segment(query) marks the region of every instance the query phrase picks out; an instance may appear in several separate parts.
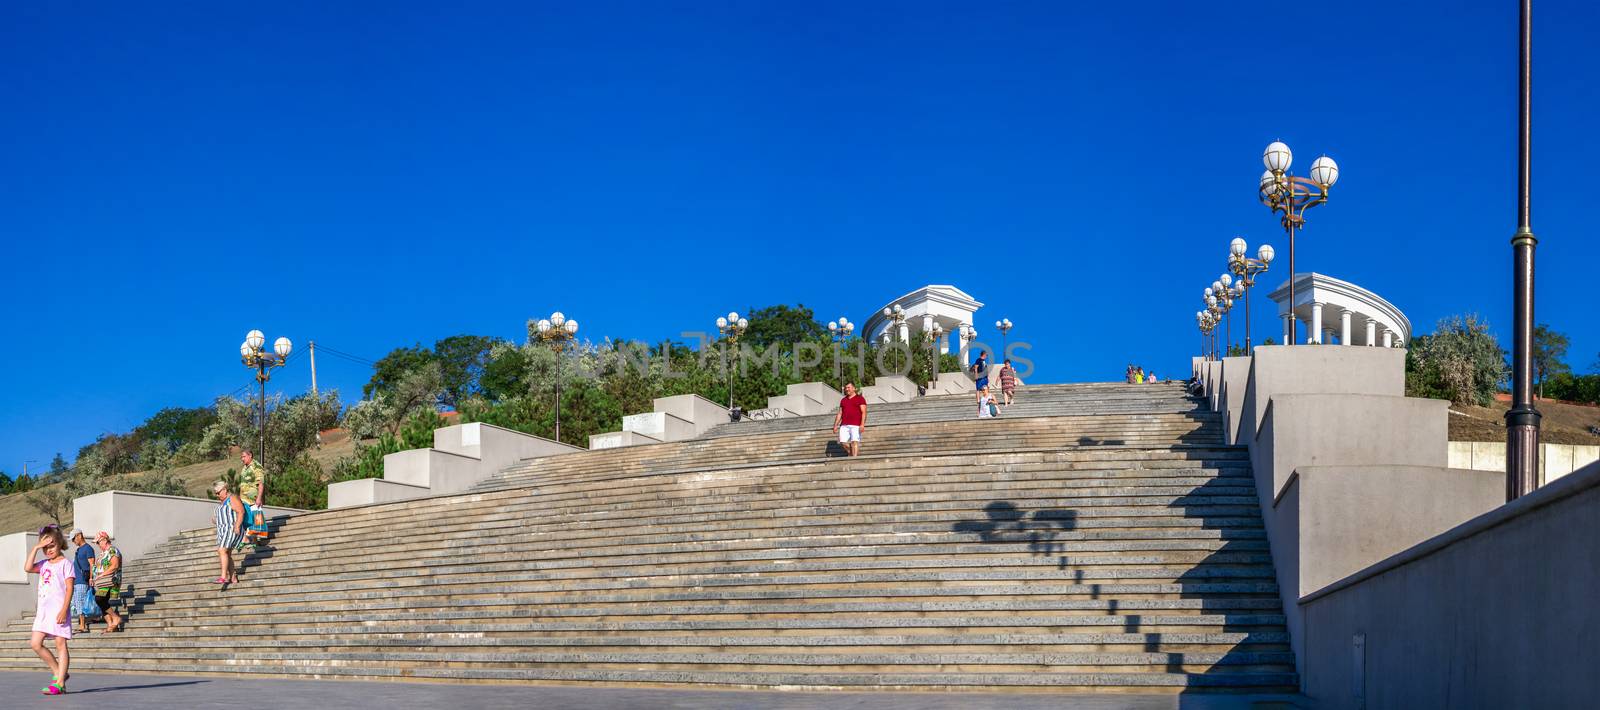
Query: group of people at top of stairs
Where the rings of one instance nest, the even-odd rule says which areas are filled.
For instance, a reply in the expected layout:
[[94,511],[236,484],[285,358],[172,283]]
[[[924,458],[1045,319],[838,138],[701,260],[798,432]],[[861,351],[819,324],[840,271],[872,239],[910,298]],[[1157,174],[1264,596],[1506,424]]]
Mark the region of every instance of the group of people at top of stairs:
[[990,380],[987,353],[980,352],[977,359],[969,368],[969,374],[974,379],[978,410],[978,418],[989,418],[997,416],[1013,403],[1018,379],[1014,368],[1009,358],[1004,361],[997,375],[1003,403],[996,401],[989,388]]
[[1130,364],[1126,367],[1125,376],[1125,382],[1131,384],[1154,383],[1158,382],[1157,374],[1152,370],[1147,373],[1143,367]]
[[[122,557],[106,532],[98,532],[94,546],[87,544],[82,530],[73,530],[70,536],[64,535],[57,526],[49,525],[39,530],[39,541],[25,558],[23,568],[26,573],[38,575],[36,607],[30,645],[52,673],[52,681],[40,690],[47,695],[64,694],[69,674],[68,642],[74,632],[88,633],[90,620],[103,616],[107,626],[102,634],[121,630],[124,620],[114,609],[121,592]],[[67,541],[70,537],[76,548],[69,557]],[[45,643],[53,638],[54,653]]]
[[[833,425],[833,431],[847,456],[858,456],[863,432],[866,426],[867,400],[857,392],[854,383],[847,383]],[[989,390],[989,377],[986,353],[980,353],[977,359],[967,372],[974,378],[979,418],[991,418],[1000,414],[1003,410],[1002,406],[996,403]],[[1004,406],[1009,406],[1013,403],[1018,379],[1010,360],[1006,359],[998,373]]]
[[226,481],[219,480],[212,485],[212,492],[220,504],[214,516],[219,560],[219,576],[211,582],[223,585],[239,582],[233,555],[244,550],[246,544],[252,544],[258,549],[264,548],[270,535],[264,508],[266,497],[266,477],[262,465],[254,459],[248,450],[241,454],[242,467],[239,476],[238,490],[234,491]]

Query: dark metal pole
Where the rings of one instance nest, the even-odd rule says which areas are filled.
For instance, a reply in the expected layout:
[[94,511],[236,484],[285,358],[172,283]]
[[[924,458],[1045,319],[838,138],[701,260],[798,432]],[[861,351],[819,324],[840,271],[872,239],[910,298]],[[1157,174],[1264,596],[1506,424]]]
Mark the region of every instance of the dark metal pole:
[[558,358],[557,365],[555,388],[556,393],[555,414],[555,441],[561,442],[560,429],[562,359],[563,347],[558,343],[555,349]]
[[[1245,317],[1246,341],[1245,356],[1251,355],[1251,340],[1249,299],[1248,297],[1250,290],[1250,284],[1247,282],[1243,291],[1243,296],[1246,314]],[[1248,270],[1248,263],[1246,267]]]
[[265,460],[265,446],[264,442],[265,436],[266,417],[265,400],[266,366],[264,360],[258,360],[258,373],[257,377],[259,386],[258,405],[258,447],[255,456]]
[[1512,368],[1512,405],[1506,416],[1507,438],[1507,501],[1513,500],[1534,490],[1543,482],[1539,466],[1540,414],[1534,405],[1532,397],[1532,349],[1534,314],[1534,252],[1537,241],[1531,229],[1530,209],[1531,157],[1531,0],[1520,0],[1520,17],[1518,228],[1512,240],[1514,252],[1514,290]]
[[1226,338],[1222,352],[1223,357],[1231,356],[1231,305],[1225,316],[1225,330]]

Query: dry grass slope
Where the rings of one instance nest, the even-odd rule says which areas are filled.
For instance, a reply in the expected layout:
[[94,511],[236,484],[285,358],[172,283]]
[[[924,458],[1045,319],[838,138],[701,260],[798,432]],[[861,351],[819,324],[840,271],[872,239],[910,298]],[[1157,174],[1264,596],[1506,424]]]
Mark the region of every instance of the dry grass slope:
[[[0,495],[0,534],[36,529],[50,522],[48,518],[26,502],[26,494]],[[175,474],[183,481],[189,495],[200,496],[210,484],[219,479],[228,468],[238,466],[237,459],[229,459],[189,465],[174,469]],[[318,449],[312,451],[312,456],[328,471],[338,459],[354,455],[354,444],[342,431],[325,435],[324,444]],[[62,522],[70,526],[70,519]]]

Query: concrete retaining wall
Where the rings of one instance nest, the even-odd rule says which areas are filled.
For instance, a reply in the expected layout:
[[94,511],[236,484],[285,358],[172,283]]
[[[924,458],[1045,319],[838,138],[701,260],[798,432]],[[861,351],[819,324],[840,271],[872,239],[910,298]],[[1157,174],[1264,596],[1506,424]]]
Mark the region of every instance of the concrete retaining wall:
[[1600,464],[1593,464],[1530,494],[1479,516],[1305,598],[1301,603],[1306,629],[1302,664],[1305,690],[1321,708],[1591,708],[1600,694],[1600,673],[1595,672],[1600,621],[1593,598],[1600,579]]
[[[1545,482],[1549,483],[1593,463],[1600,460],[1600,446],[1553,444],[1540,444],[1540,468]],[[1451,441],[1448,446],[1450,467],[1489,471],[1505,472],[1506,446],[1504,442],[1465,442]]]

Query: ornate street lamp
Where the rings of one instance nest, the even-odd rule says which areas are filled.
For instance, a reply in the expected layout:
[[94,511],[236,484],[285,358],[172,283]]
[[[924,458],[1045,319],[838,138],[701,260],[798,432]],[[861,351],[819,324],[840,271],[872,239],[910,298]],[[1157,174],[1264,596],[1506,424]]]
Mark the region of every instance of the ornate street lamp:
[[[730,311],[726,317],[719,317],[716,322],[719,332],[725,340],[724,351],[725,367],[730,362],[736,362],[738,357],[737,344],[740,337],[748,328],[748,320],[740,317],[736,312]],[[736,368],[728,373],[729,401],[728,408],[731,416],[734,410],[734,391]],[[732,359],[727,356],[730,350],[733,354]]]
[[835,321],[830,321],[827,325],[830,335],[842,342],[850,337],[856,325],[842,317]]
[[1281,213],[1281,223],[1290,237],[1289,312],[1289,345],[1297,344],[1298,337],[1295,313],[1295,239],[1297,231],[1304,227],[1304,212],[1327,201],[1329,188],[1337,182],[1340,170],[1334,160],[1324,155],[1313,162],[1309,178],[1294,176],[1288,172],[1293,156],[1288,146],[1281,142],[1273,142],[1264,150],[1263,161],[1267,169],[1261,176],[1258,185],[1258,198],[1275,213]]
[[1008,319],[1004,318],[995,322],[995,327],[1000,333],[1002,337],[1002,344],[1001,357],[1002,361],[1008,356],[1007,347],[1007,333],[1013,327],[1013,323]]
[[1534,490],[1542,483],[1539,464],[1541,415],[1535,406],[1532,395],[1534,308],[1534,259],[1537,240],[1531,229],[1531,0],[1520,0],[1519,106],[1518,147],[1518,227],[1512,240],[1514,262],[1512,380],[1512,403],[1505,417],[1507,441],[1507,501],[1513,500]]
[[266,418],[265,395],[265,386],[270,377],[270,369],[283,366],[292,351],[292,342],[286,337],[280,337],[274,341],[272,352],[264,352],[265,338],[262,331],[253,329],[248,332],[240,347],[241,362],[248,368],[256,370],[255,378],[260,386],[257,406],[258,446],[255,453],[258,457],[265,459],[264,443]]
[[895,304],[884,309],[882,313],[890,321],[884,332],[883,341],[888,342],[892,340],[901,340],[900,329],[904,327],[907,318],[901,305]]
[[564,352],[574,340],[579,328],[578,322],[574,319],[568,319],[563,313],[556,311],[547,319],[541,319],[537,325],[538,338],[556,353],[557,359],[555,415],[555,440],[560,442],[560,415]]
[[1246,345],[1245,355],[1250,355],[1253,347],[1250,332],[1250,313],[1248,295],[1249,289],[1254,286],[1256,276],[1268,270],[1275,253],[1271,245],[1261,245],[1258,249],[1257,258],[1253,259],[1245,256],[1248,246],[1244,238],[1236,237],[1230,243],[1229,270],[1238,277],[1241,295],[1245,308]]

